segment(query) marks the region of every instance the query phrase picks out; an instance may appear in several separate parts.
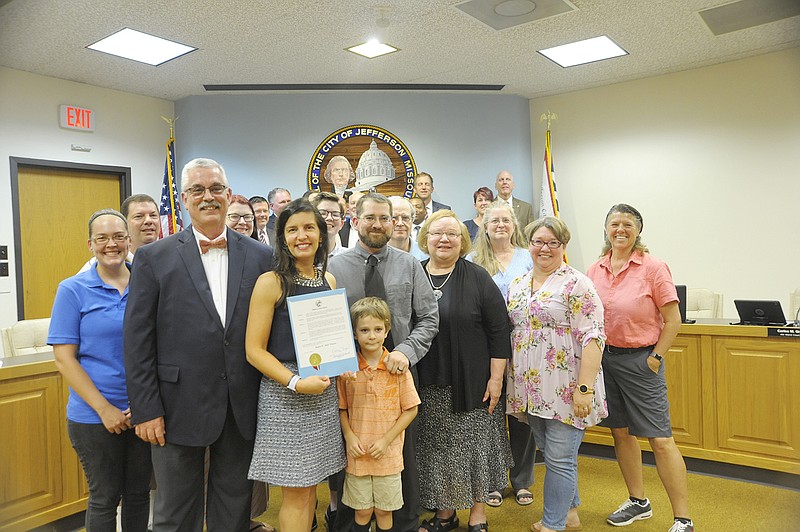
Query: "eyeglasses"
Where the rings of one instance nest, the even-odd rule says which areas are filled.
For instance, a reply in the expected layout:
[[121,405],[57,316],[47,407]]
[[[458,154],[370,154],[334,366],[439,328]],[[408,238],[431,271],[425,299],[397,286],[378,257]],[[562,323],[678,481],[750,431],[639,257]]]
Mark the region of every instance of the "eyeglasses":
[[512,224],[512,219],[510,218],[491,218],[493,219],[489,219],[487,223],[490,225],[498,225],[501,223],[505,224],[503,225],[508,225]]
[[387,224],[391,222],[392,218],[386,215],[377,217],[373,215],[367,215],[360,218],[362,220],[366,223],[371,225],[378,221],[382,224]]
[[535,248],[546,246],[551,249],[556,249],[562,246],[562,242],[555,240],[548,241],[546,242],[538,239],[530,240],[530,245]]
[[461,233],[451,232],[428,232],[429,239],[430,238],[440,239],[445,236],[450,240],[454,240],[462,237]]
[[102,234],[97,235],[92,238],[92,241],[96,244],[100,245],[107,244],[109,240],[113,239],[115,243],[121,243],[127,240],[128,235],[124,233],[117,233],[109,237],[108,235]]
[[339,211],[331,211],[323,209],[318,209],[318,213],[319,212],[323,219],[329,216],[334,220],[336,220],[341,219],[342,215],[343,214]]
[[250,223],[254,221],[254,215],[250,214],[241,215],[235,213],[227,214],[227,219],[234,223],[238,223],[242,218],[246,222]]
[[198,185],[190,187],[184,191],[186,194],[191,196],[195,198],[202,198],[207,190],[213,195],[220,195],[224,193],[228,188],[227,186],[220,184],[215,184],[207,188]]
[[411,222],[412,218],[411,216],[407,215],[397,215],[392,217],[394,221],[403,221],[401,222],[407,223]]

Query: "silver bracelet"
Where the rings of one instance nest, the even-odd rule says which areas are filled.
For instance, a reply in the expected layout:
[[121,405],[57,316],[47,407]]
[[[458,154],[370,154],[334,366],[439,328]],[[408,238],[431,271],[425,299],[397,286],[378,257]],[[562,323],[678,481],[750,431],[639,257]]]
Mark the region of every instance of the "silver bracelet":
[[286,387],[296,393],[297,393],[296,387],[298,382],[299,382],[300,378],[298,375],[293,375]]

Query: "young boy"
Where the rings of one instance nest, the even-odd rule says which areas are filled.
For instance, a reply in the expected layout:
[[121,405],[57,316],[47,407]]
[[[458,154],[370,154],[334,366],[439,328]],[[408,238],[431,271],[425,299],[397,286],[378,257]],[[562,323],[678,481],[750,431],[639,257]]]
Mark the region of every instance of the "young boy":
[[356,373],[347,372],[337,382],[341,423],[346,443],[348,458],[342,502],[355,510],[355,532],[369,532],[373,510],[376,518],[378,532],[387,532],[393,527],[392,512],[403,506],[402,487],[400,473],[403,469],[403,445],[404,431],[417,414],[417,405],[421,403],[409,371],[394,375],[387,371],[384,362],[388,352],[382,345],[390,330],[391,318],[388,306],[381,298],[367,297],[355,302],[350,308],[355,338],[359,346],[358,358],[360,370]]

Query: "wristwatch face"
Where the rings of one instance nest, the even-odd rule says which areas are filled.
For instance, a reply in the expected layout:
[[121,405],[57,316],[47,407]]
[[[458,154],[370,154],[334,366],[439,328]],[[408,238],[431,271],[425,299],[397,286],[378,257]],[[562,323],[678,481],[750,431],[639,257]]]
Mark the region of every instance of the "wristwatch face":
[[589,389],[587,385],[583,384],[581,384],[578,389],[580,393],[585,394],[589,392]]

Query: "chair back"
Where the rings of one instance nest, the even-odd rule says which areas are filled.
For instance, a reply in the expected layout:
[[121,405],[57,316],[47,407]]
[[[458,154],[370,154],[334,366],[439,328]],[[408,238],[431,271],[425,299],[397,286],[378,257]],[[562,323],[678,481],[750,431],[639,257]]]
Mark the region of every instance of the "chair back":
[[686,312],[687,318],[693,319],[702,318],[722,318],[722,313],[723,299],[722,294],[713,292],[709,289],[701,288],[687,288],[687,310]]
[[14,356],[26,355],[46,352],[52,352],[52,346],[47,344],[47,339],[50,321],[50,318],[42,318],[40,319],[22,320],[7,328],[2,331],[4,351],[5,357]]

